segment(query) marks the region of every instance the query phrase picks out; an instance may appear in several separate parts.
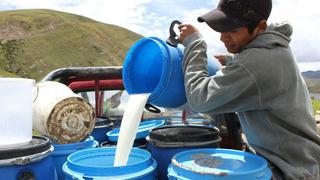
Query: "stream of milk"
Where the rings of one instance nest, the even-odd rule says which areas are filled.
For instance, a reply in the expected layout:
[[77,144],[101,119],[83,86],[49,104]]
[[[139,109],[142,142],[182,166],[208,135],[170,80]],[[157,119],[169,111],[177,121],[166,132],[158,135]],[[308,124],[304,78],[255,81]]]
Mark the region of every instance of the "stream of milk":
[[136,135],[144,108],[145,105],[150,95],[150,93],[146,93],[144,94],[133,94],[129,96],[128,104],[127,104],[122,120],[120,128],[118,140],[116,149],[116,153],[114,162],[114,166],[125,166],[127,163]]

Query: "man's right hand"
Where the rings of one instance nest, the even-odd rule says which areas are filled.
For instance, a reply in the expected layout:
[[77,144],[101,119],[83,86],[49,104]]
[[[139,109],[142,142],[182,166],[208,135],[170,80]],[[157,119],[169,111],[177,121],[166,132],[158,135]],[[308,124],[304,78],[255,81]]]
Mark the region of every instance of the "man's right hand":
[[215,58],[219,61],[221,65],[225,66],[226,65],[225,56],[226,55],[214,55]]
[[178,39],[178,42],[181,43],[183,42],[185,38],[186,38],[191,34],[195,32],[199,32],[199,30],[192,25],[190,24],[181,24],[178,26],[179,32],[180,30],[180,35]]

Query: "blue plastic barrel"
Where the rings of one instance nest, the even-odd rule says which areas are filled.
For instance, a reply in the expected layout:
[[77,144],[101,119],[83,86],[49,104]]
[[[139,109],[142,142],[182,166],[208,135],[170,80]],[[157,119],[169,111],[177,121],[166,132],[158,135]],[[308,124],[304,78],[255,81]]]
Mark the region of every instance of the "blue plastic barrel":
[[6,147],[0,147],[0,174],[1,179],[15,180],[18,179],[36,179],[57,180],[57,176],[56,172],[51,155],[53,148],[48,138],[44,137],[37,136],[33,136],[32,140],[27,143]]
[[[183,51],[180,47],[173,47],[168,45],[161,39],[154,37],[150,37],[148,38],[144,38],[136,42],[129,50],[126,56],[123,66],[123,80],[125,88],[129,94],[147,93],[151,93],[148,100],[148,103],[161,107],[172,108],[176,108],[186,103],[186,99],[184,87],[184,81],[182,69]],[[208,63],[208,70],[210,75],[214,75],[221,65],[217,61],[209,60]]]
[[180,152],[192,149],[205,148],[215,148],[219,147],[219,143],[221,139],[219,135],[219,131],[216,127],[202,126],[182,126],[165,126],[153,129],[147,138],[148,143],[146,148],[151,152],[152,156],[158,163],[157,171],[159,179],[163,180],[167,179],[167,170],[168,166],[171,162],[171,158],[176,154]]
[[237,150],[213,148],[214,149],[201,149],[185,151],[177,154],[172,158],[172,162],[168,168],[168,178],[174,180],[178,179],[189,180],[197,179],[206,180],[250,180],[270,180],[272,175],[267,162],[263,157],[250,153],[242,151]]
[[103,142],[107,141],[108,139],[106,135],[106,133],[112,130],[113,123],[109,120],[101,118],[96,118],[96,121],[95,126],[91,134],[96,141],[100,144]]
[[68,158],[67,162],[63,166],[63,170],[65,174],[66,180],[79,179],[83,180],[100,179],[111,179],[122,180],[126,179],[145,180],[156,180],[156,176],[155,169],[157,165],[156,161],[152,158],[150,153],[148,151],[138,148],[133,148],[129,156],[128,162],[126,166],[122,166],[116,167],[113,166],[115,154],[115,148],[110,147],[108,148],[103,148],[87,149],[76,152],[71,154]]
[[95,139],[91,136],[90,136],[84,141],[75,143],[65,144],[53,144],[54,148],[54,150],[52,153],[53,161],[57,172],[58,178],[60,180],[64,180],[64,174],[62,170],[62,165],[67,161],[67,157],[74,152],[84,149],[93,148],[98,147],[98,142],[94,140]]

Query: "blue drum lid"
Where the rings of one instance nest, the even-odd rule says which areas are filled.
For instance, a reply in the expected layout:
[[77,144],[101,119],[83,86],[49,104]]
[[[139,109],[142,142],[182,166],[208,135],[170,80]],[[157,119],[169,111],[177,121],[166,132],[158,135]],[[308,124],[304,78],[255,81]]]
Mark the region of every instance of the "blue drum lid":
[[[148,136],[150,131],[153,129],[158,127],[164,125],[165,121],[166,120],[148,120],[140,122],[137,132],[135,140],[136,139],[140,139],[144,138]],[[120,128],[115,128],[107,133],[108,139],[113,142],[117,142],[118,140],[118,139]]]
[[185,177],[191,178],[218,179],[271,179],[271,172],[265,159],[257,155],[250,153],[242,151],[237,150],[214,148],[216,149],[202,149],[190,150],[179,153],[175,155],[172,159],[172,163],[169,168],[169,174],[173,174]]

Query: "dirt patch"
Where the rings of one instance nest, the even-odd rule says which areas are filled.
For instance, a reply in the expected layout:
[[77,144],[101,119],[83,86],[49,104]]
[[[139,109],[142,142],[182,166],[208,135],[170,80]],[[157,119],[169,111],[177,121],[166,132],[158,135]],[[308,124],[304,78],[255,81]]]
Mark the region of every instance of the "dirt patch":
[[7,22],[7,23],[0,26],[0,38],[2,42],[5,42],[11,40],[21,39],[31,35],[31,26],[27,23],[22,21],[20,22]]

